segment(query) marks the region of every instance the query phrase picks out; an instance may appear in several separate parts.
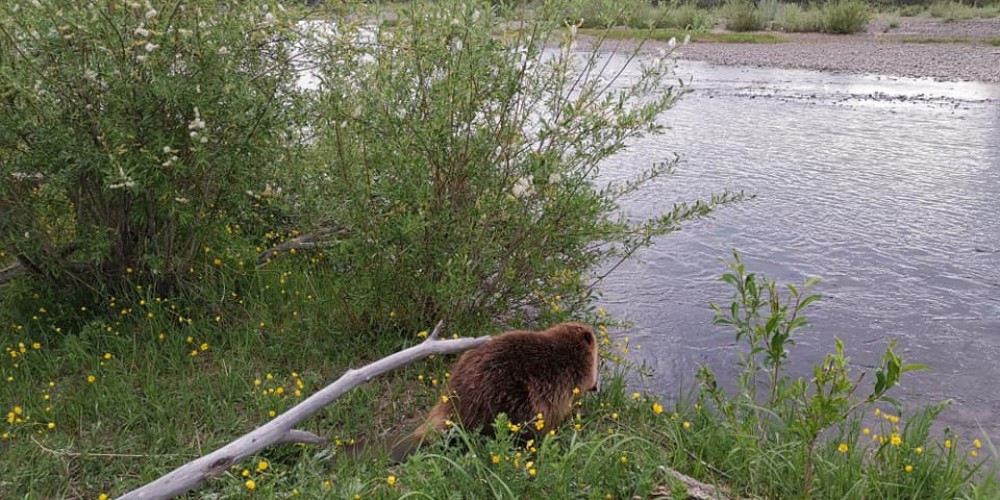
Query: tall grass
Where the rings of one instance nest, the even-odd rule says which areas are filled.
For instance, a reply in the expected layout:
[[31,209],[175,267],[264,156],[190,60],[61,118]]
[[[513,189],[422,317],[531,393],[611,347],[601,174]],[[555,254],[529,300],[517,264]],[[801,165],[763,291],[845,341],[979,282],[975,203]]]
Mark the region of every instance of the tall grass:
[[929,17],[949,21],[996,17],[1000,15],[1000,4],[981,6],[975,6],[952,0],[938,0],[926,7],[926,12]]
[[774,21],[773,28],[789,32],[818,32],[823,31],[824,23],[822,10],[809,8],[805,9],[796,4],[784,4]]
[[823,8],[823,21],[824,31],[839,34],[847,34],[857,32],[864,30],[872,15],[871,9],[867,4],[860,0],[838,0],[834,3],[828,4]]
[[756,31],[763,30],[765,26],[765,19],[763,13],[758,9],[756,5],[748,0],[728,0],[724,6],[719,10],[726,21],[726,28],[733,31]]

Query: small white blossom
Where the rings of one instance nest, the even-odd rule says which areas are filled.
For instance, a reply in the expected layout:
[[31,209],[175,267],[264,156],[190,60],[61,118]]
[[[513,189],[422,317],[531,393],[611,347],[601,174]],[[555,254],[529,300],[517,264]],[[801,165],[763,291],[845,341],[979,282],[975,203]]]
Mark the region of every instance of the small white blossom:
[[200,139],[200,143],[204,144],[208,142],[208,141],[207,137],[203,136]]
[[31,5],[34,7],[39,8],[42,6],[39,0],[31,0]]
[[[188,129],[195,131],[203,129],[206,127],[206,123],[201,119],[198,107],[194,107],[194,119],[191,120],[188,125]],[[193,134],[192,137],[196,137]]]
[[159,46],[149,42],[147,42],[144,47],[145,52],[151,52],[155,50]]
[[158,15],[158,11],[154,9],[150,8],[145,14],[145,18],[147,19],[151,19],[157,16]]
[[221,55],[225,55],[229,53],[229,51],[228,47],[223,46],[218,49],[218,53]]
[[135,183],[125,172],[120,166],[119,169],[119,175],[121,182],[109,185],[109,189],[116,189],[129,188],[134,187]]
[[135,58],[140,62],[144,62],[148,59],[147,55],[139,55]]
[[164,146],[163,151],[164,154],[169,154],[173,151],[171,147],[169,146]]
[[363,110],[361,105],[357,105],[354,109],[352,113],[352,117],[355,118],[359,118],[361,115]]
[[668,42],[668,47],[672,48],[671,49],[675,47],[677,43],[677,41],[675,37],[671,37],[669,41]]
[[184,37],[190,36],[193,33],[190,29],[180,28],[177,30],[180,35]]
[[145,38],[150,36],[150,31],[141,25],[134,30],[134,34],[139,37]]
[[562,179],[561,175],[557,172],[550,174],[548,181],[549,184],[558,184]]
[[86,80],[92,81],[96,81],[98,75],[97,75],[96,71],[95,71],[91,69],[87,69],[89,70],[85,70],[83,74],[83,78]]
[[270,12],[268,12],[264,17],[265,22],[269,24],[273,24],[276,20],[274,15]]
[[529,175],[530,176],[523,177],[519,179],[515,183],[511,190],[513,197],[518,198],[534,194],[533,180],[533,176]]

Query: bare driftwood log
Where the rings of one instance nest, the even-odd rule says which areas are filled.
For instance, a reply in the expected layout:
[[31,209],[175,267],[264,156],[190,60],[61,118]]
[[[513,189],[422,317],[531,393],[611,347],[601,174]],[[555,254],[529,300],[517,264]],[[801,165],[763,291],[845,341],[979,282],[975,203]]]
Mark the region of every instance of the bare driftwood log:
[[369,381],[374,377],[434,354],[451,354],[461,352],[481,345],[490,340],[489,336],[451,340],[439,340],[438,335],[443,323],[439,322],[432,333],[424,342],[369,364],[359,369],[350,369],[336,381],[269,422],[215,451],[185,464],[171,472],[150,483],[125,494],[120,499],[160,499],[171,498],[197,487],[200,483],[225,471],[231,466],[273,444],[295,442],[322,443],[325,439],[312,433],[293,429],[297,425],[350,390]]
[[[688,500],[729,500],[736,497],[731,496],[729,492],[723,488],[703,483],[691,477],[669,468],[665,468],[668,474],[675,480],[685,485]],[[655,492],[656,496],[675,498],[673,493],[667,485],[661,485]]]
[[338,226],[333,226],[321,229],[315,232],[300,236],[286,241],[280,244],[261,252],[258,257],[258,267],[265,266],[273,259],[281,254],[292,250],[309,249],[325,246],[328,242],[322,240],[331,236],[348,234],[350,231],[346,228]]
[[26,268],[19,263],[15,263],[5,268],[0,269],[0,286],[6,285],[7,283],[15,277],[26,272]]

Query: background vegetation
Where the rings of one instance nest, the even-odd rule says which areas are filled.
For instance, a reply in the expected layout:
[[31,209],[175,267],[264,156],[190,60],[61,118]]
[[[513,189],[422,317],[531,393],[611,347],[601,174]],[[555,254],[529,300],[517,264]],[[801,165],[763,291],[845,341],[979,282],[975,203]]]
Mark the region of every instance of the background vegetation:
[[[306,426],[332,440],[332,447],[280,446],[210,482],[205,490],[225,495],[397,497],[406,494],[512,497],[546,495],[619,498],[682,492],[663,467],[673,467],[743,495],[841,497],[995,497],[994,472],[981,470],[990,443],[928,434],[937,407],[904,418],[885,396],[908,366],[889,347],[874,387],[852,384],[842,345],[807,380],[783,373],[784,358],[813,295],[754,277],[737,262],[724,278],[738,291],[731,307],[718,307],[719,323],[733,326],[746,346],[745,378],[729,395],[704,370],[702,387],[675,403],[626,390],[624,381],[645,371],[630,363],[627,331],[592,304],[600,273],[684,222],[740,197],[727,193],[675,207],[648,221],[620,215],[618,201],[674,167],[671,158],[638,170],[635,179],[609,185],[598,183],[600,162],[642,135],[662,132],[658,119],[687,90],[673,78],[670,57],[623,54],[617,63],[595,50],[580,51],[565,15],[580,5],[552,3],[526,14],[475,2],[416,3],[397,8],[398,21],[380,27],[363,5],[331,26],[319,11],[269,2],[18,0],[0,6],[0,259],[26,271],[0,290],[0,497],[95,497],[136,487],[280,414],[346,369],[416,342],[420,331],[444,318],[456,336],[578,318],[599,328],[606,376],[601,393],[582,399],[576,418],[539,443],[519,444],[502,420],[495,440],[454,432],[464,446],[431,448],[402,465],[390,467],[382,457],[358,461],[340,459],[342,449],[357,440],[380,442],[390,430],[411,426],[441,393],[449,360],[434,359],[354,391]],[[708,26],[695,7],[677,6],[678,27]],[[642,66],[638,79],[615,79],[622,60]],[[873,406],[893,417],[871,424]]]
[[[752,1],[748,0],[653,2],[645,0],[628,0],[624,2],[611,2],[603,0],[585,0],[569,4],[564,14],[566,21],[586,28],[625,27],[639,29],[681,29],[693,34],[706,33],[718,28],[734,31],[819,32],[846,34],[865,31],[869,22],[878,14],[881,19],[886,19],[891,28],[898,27],[899,18],[920,16],[948,21],[1000,17],[1000,3],[965,3],[952,0],[936,0],[932,2],[899,3],[887,2],[868,2],[860,0],[828,0],[820,2],[802,2],[774,0]],[[533,4],[526,4],[529,11]]]

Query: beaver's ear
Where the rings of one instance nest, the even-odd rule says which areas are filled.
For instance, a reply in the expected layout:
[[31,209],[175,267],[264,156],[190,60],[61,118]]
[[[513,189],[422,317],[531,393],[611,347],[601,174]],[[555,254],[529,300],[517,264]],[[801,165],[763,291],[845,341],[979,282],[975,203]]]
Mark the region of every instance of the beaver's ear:
[[577,333],[580,337],[583,342],[588,346],[592,346],[596,344],[596,337],[592,329],[587,326],[583,325],[579,325],[577,328],[578,332]]

